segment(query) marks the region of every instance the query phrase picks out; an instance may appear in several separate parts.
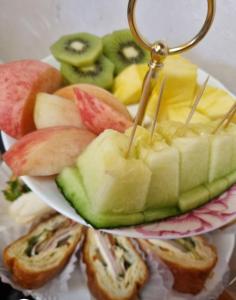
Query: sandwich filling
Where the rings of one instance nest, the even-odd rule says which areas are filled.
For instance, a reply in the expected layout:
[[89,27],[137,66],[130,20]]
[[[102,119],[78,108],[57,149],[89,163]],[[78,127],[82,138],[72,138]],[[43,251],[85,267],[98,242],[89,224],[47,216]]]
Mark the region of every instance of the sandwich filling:
[[[110,235],[89,230],[87,236],[84,255],[87,268],[88,277],[91,276],[91,267],[93,271],[93,276],[95,276],[97,284],[102,291],[103,297],[108,297],[100,299],[127,299],[137,293],[146,281],[148,276],[147,267],[128,239],[124,237],[112,236]],[[88,260],[92,265],[88,265]],[[96,291],[94,291],[96,295]]]

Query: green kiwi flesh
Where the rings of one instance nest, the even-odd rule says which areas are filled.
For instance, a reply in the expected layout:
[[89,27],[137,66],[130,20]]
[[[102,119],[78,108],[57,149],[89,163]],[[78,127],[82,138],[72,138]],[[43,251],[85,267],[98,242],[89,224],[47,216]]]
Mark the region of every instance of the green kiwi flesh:
[[150,54],[144,49],[139,46],[128,29],[123,30],[115,31],[111,34],[109,34],[103,37],[103,52],[115,65],[115,72],[116,74],[120,73],[123,69],[132,64],[139,64],[147,62],[150,60]]
[[55,58],[61,62],[65,62],[72,65],[77,66],[85,66],[91,64],[99,57],[102,52],[103,45],[102,44],[102,39],[92,34],[88,33],[79,33],[75,34],[67,35],[61,37],[58,41],[53,44],[50,49]]
[[112,86],[113,80],[114,66],[112,62],[104,56],[102,54],[94,63],[88,66],[82,67],[76,67],[66,63],[61,63],[61,72],[64,77],[70,84],[81,83],[87,83],[92,84],[108,89]]

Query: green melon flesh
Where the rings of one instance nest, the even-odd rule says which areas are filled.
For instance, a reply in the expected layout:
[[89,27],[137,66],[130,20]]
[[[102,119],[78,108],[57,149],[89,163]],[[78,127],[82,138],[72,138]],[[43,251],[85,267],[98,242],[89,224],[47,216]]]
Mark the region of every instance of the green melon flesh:
[[129,138],[123,134],[120,133],[113,130],[107,130],[91,143],[78,159],[77,166],[81,174],[85,189],[92,204],[96,213],[112,213],[117,214],[142,212],[144,209],[151,177],[151,173],[147,166],[140,160],[131,157],[125,158],[128,147]]
[[177,150],[173,148],[162,142],[159,142],[154,144],[151,148],[142,147],[140,150],[140,157],[146,164],[152,173],[151,180],[147,197],[145,208],[147,209],[151,209],[175,206],[177,206],[178,202],[179,190],[179,154]]
[[208,190],[210,195],[210,199],[212,199],[218,196],[224,192],[228,187],[229,186],[228,182],[226,178],[220,178],[222,179],[218,179],[210,183],[208,183],[205,185]]
[[179,199],[179,207],[181,211],[182,212],[186,212],[194,209],[201,206],[209,201],[210,197],[209,198],[209,193],[206,187],[202,186],[200,186],[182,194]]
[[93,203],[89,199],[87,195],[83,185],[81,176],[77,168],[73,167],[74,168],[65,168],[58,176],[56,180],[57,185],[64,195],[67,200],[72,206],[82,217],[96,228],[112,228],[121,226],[134,225],[139,224],[144,222],[144,217],[143,213],[123,214],[109,214],[111,213],[103,214],[97,214]]
[[236,183],[236,171],[233,171],[235,172],[231,172],[228,176],[227,174],[226,179],[228,183],[228,187],[232,186],[233,185]]
[[208,125],[203,124],[199,125],[199,124],[192,125],[192,127],[198,134],[207,136],[209,140],[210,146],[209,170],[208,180],[210,183],[227,175],[232,171],[233,149],[233,140],[232,136],[221,130],[215,134],[212,133],[218,124],[213,123],[209,123]]
[[231,170],[232,172],[236,170],[236,126],[235,124],[231,124],[227,127],[226,132],[227,133],[231,135],[232,143],[232,153]]
[[209,175],[209,182],[212,182],[223,177],[227,175],[231,172],[232,167],[231,166],[232,163],[233,149],[232,137],[229,135],[220,134],[218,135],[219,134],[210,137],[211,145],[210,154]]
[[209,152],[209,143],[207,137],[179,137],[172,140],[172,144],[175,148],[179,150],[180,156],[180,193],[192,190],[194,188],[208,181],[208,174]]
[[144,213],[144,222],[147,223],[155,221],[160,220],[180,214],[180,209],[179,211],[178,207],[171,207],[169,208],[153,209],[149,210],[145,210]]

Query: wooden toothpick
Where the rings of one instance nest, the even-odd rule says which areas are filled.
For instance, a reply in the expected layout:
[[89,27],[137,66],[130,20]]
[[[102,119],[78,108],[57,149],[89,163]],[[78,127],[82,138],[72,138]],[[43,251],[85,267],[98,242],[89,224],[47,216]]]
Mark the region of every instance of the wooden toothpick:
[[160,110],[160,106],[163,95],[164,89],[165,89],[166,81],[166,77],[164,77],[161,83],[161,85],[158,97],[157,104],[155,112],[153,121],[151,131],[151,137],[150,142],[152,142],[153,137],[155,130],[158,118],[159,110]]
[[142,125],[143,120],[144,118],[145,112],[150,94],[151,88],[151,80],[156,72],[156,70],[152,68],[150,68],[145,77],[143,85],[141,98],[137,114],[135,118],[134,125],[132,129],[132,130],[129,143],[127,152],[126,157],[130,157],[129,156],[134,139],[136,131],[138,125]]
[[186,121],[185,122],[185,126],[187,126],[190,122],[193,116],[200,101],[205,90],[210,77],[211,76],[208,76],[202,86],[201,85],[196,96],[191,110],[187,117]]
[[234,109],[228,119],[225,125],[224,124],[224,128],[227,128],[231,122],[236,112],[236,107],[235,105]]
[[217,126],[212,132],[212,134],[215,134],[227,120],[230,120],[228,124],[228,122],[225,124],[227,124],[226,128],[227,127],[231,120],[231,115],[232,113],[232,117],[233,117],[236,110],[236,103],[232,105],[230,109],[225,115],[218,125]]

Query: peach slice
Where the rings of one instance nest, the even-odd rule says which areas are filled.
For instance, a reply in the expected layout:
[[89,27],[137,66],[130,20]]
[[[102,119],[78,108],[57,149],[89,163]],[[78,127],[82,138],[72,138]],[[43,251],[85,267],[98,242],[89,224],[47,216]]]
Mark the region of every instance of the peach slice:
[[56,95],[53,95],[45,93],[39,93],[36,97],[36,101],[34,111],[34,121],[37,129],[49,127],[60,126],[72,126],[80,128],[84,128],[83,124],[80,118],[80,114],[74,102]]
[[54,127],[41,129],[28,134],[23,137],[18,141],[3,155],[3,159],[16,176],[28,175],[31,176],[45,176],[57,174],[65,167],[74,164],[78,156],[95,137],[95,135],[87,130],[74,127],[64,126]]
[[95,134],[99,134],[107,129],[113,129],[118,131],[123,132],[133,124],[128,117],[116,110],[105,102],[98,100],[98,98],[86,92],[81,90],[77,87],[75,88],[76,102],[80,113],[81,119],[84,125]]
[[111,93],[104,89],[91,84],[75,84],[73,85],[67,86],[56,91],[55,94],[64,98],[71,99],[75,99],[74,88],[78,88],[83,91],[86,92],[95,97],[99,100],[106,103],[106,104],[110,106],[125,116],[132,121],[132,119],[125,105],[123,104],[116,98]]
[[4,131],[12,137],[19,138],[29,132],[33,131],[35,127],[33,120],[33,112],[35,101],[35,97],[38,92],[54,92],[61,84],[62,79],[59,71],[47,64],[40,61],[32,60],[21,60],[0,65],[0,129]]

